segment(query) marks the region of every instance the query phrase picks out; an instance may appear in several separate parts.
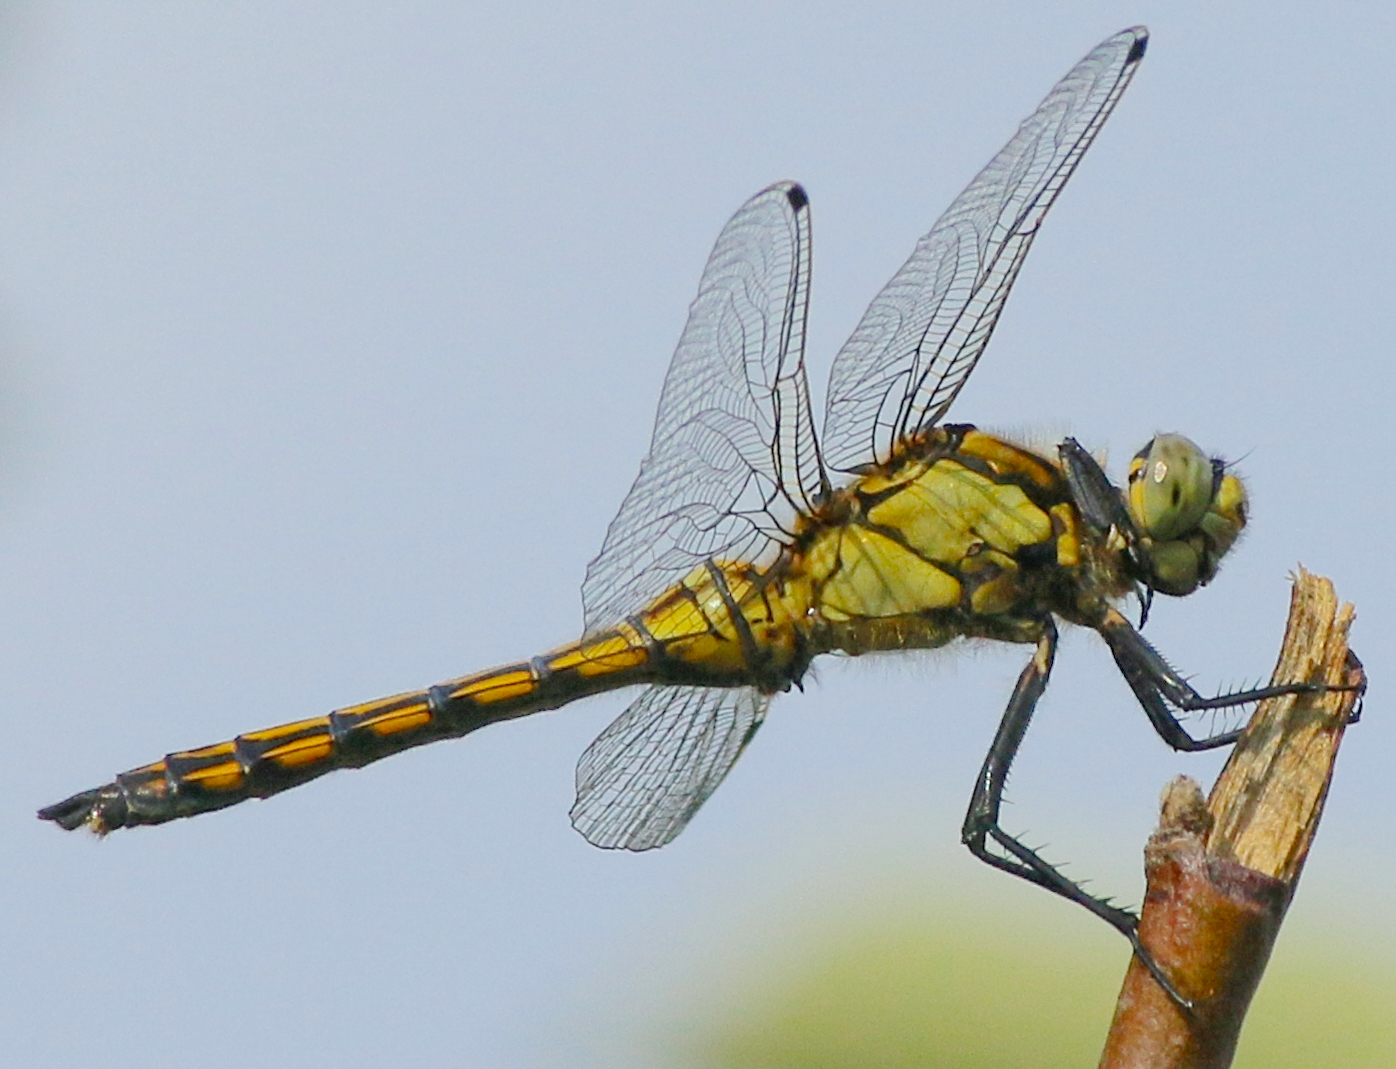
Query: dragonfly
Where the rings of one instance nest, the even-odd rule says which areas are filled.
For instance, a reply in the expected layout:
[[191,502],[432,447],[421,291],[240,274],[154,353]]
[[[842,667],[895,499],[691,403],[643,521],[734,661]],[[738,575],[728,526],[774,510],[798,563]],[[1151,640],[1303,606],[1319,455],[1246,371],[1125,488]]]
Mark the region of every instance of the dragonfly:
[[1178,434],[1159,434],[1133,457],[1124,487],[1114,485],[1093,455],[1069,437],[1049,456],[944,417],[977,365],[1043,219],[1125,91],[1146,51],[1147,30],[1137,26],[1106,39],[1070,70],[943,214],[871,304],[832,364],[821,433],[816,431],[803,357],[812,260],[809,198],[798,183],[774,184],[747,201],[724,226],[713,248],[664,383],[648,454],[583,581],[584,631],[580,640],[526,660],[167,756],[39,811],[44,820],[99,833],[193,816],[286,791],[322,775],[620,688],[645,688],[579,759],[571,823],[597,847],[646,850],[667,844],[687,825],[753,739],[775,695],[799,686],[815,657],[936,648],[963,637],[1032,645],[973,789],[961,837],[976,857],[1089,908],[1122,932],[1172,995],[1178,995],[1139,944],[1135,914],[1087,893],[999,823],[1006,778],[1052,670],[1060,621],[1098,632],[1158,735],[1177,751],[1206,750],[1236,741],[1238,730],[1194,738],[1182,716],[1322,687],[1304,683],[1203,697],[1158,654],[1119,609],[1132,594],[1142,603],[1141,628],[1154,594],[1185,596],[1210,581],[1246,522],[1247,494],[1235,470]]

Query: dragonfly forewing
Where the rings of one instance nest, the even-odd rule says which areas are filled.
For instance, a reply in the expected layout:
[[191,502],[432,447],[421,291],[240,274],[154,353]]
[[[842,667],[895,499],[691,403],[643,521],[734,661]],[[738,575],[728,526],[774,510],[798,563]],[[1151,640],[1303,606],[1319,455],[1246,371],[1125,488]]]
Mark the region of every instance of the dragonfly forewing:
[[823,455],[832,469],[851,471],[871,463],[886,463],[910,437],[940,422],[974,368],[987,343],[1026,254],[1045,215],[1127,87],[1143,55],[1148,33],[1138,26],[1107,39],[1069,71],[920,241],[909,259],[871,303],[854,332],[835,359],[830,376],[822,441]]

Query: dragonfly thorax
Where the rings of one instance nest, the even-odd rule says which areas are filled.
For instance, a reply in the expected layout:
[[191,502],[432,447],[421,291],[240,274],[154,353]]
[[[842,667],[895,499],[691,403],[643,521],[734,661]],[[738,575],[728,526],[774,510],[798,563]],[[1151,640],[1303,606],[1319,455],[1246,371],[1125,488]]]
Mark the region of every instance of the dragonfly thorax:
[[1237,539],[1246,522],[1247,498],[1243,483],[1220,459],[1208,457],[1196,444],[1179,434],[1156,435],[1131,461],[1125,504],[1140,536],[1139,554],[1145,574],[1139,578],[1158,593],[1183,596],[1210,582],[1218,570],[1220,561]]

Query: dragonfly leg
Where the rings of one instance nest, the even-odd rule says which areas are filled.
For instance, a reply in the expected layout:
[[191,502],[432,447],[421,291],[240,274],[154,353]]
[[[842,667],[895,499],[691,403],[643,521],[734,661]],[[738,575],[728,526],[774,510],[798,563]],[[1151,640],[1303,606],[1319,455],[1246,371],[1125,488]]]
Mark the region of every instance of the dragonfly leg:
[[1137,547],[1140,541],[1138,532],[1119,491],[1109,480],[1098,461],[1073,438],[1068,437],[1057,447],[1063,471],[1074,501],[1089,526],[1103,534],[1114,528],[1129,546],[1132,555],[1137,555]]
[[1050,618],[1044,618],[1042,632],[1032,659],[1022,671],[976,781],[962,829],[962,841],[978,859],[1079,904],[1104,920],[1128,939],[1135,954],[1173,1000],[1186,1011],[1192,1011],[1193,1004],[1182,996],[1143,946],[1138,937],[1138,916],[1106,899],[1093,896],[1016,837],[1006,832],[998,822],[1009,769],[1023,740],[1037,703],[1048,684],[1057,644],[1057,630]]
[[[1174,711],[1190,712],[1230,708],[1284,695],[1321,693],[1331,689],[1355,689],[1347,686],[1331,687],[1323,683],[1301,682],[1249,689],[1208,698],[1198,693],[1133,627],[1121,614],[1111,609],[1098,630],[1110,648],[1117,665],[1158,734],[1175,750],[1193,752],[1229,745],[1238,739],[1242,729],[1235,729],[1196,739],[1185,729]],[[1356,687],[1365,690],[1365,680]]]

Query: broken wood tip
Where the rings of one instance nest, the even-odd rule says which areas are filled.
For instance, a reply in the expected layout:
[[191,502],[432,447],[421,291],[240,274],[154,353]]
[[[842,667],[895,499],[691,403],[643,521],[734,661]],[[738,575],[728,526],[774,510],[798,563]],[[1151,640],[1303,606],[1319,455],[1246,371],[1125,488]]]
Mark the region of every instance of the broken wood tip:
[[1351,605],[1339,604],[1330,582],[1299,569],[1294,579],[1289,620],[1273,683],[1315,683],[1330,689],[1269,699],[1259,704],[1208,798],[1190,778],[1178,776],[1163,789],[1159,826],[1145,848],[1146,894],[1139,929],[1140,940],[1195,1011],[1186,1014],[1158,985],[1137,958],[1130,962],[1099,1069],[1224,1069],[1231,1064],[1244,1015],[1262,975],[1315,834],[1341,740],[1366,681],[1360,664],[1346,646],[1354,613]]

